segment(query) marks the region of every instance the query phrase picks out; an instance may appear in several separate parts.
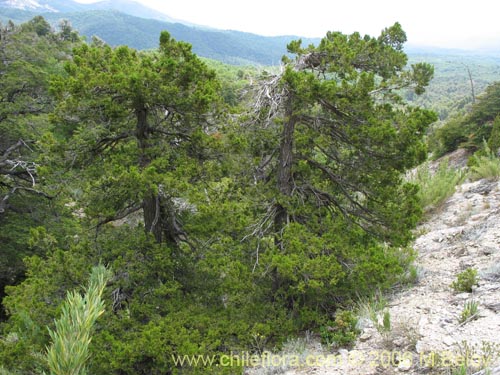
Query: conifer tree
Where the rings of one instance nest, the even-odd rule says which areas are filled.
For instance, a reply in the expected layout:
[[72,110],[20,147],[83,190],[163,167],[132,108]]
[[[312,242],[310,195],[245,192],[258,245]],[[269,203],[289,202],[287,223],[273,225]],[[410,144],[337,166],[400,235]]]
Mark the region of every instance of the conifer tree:
[[101,43],[83,45],[74,51],[74,60],[66,66],[68,77],[53,82],[53,90],[59,101],[55,123],[64,129],[71,140],[71,153],[76,165],[84,166],[86,176],[94,179],[87,187],[88,199],[87,214],[98,220],[98,225],[123,218],[142,210],[146,232],[153,234],[157,241],[175,244],[187,240],[179,216],[182,207],[183,189],[198,167],[197,161],[206,157],[203,144],[218,100],[218,84],[213,73],[192,53],[190,44],[173,40],[167,32],[163,32],[160,37],[159,52],[143,53],[124,46],[114,49]]
[[[435,113],[408,105],[402,100],[398,90],[412,87],[417,95],[423,93],[433,75],[433,67],[425,63],[416,64],[407,69],[407,57],[402,48],[407,36],[398,23],[383,31],[379,37],[362,36],[358,33],[347,35],[337,32],[329,32],[317,46],[302,47],[300,40],[289,44],[288,49],[295,57],[285,58],[282,72],[275,76],[266,77],[257,95],[255,106],[258,127],[274,128],[277,135],[274,149],[270,149],[262,165],[266,171],[262,176],[263,187],[268,190],[269,207],[261,222],[261,227],[272,228],[275,246],[269,249],[266,256],[273,269],[273,289],[277,292],[282,288],[303,294],[306,285],[319,291],[338,283],[344,276],[339,247],[344,247],[342,238],[353,234],[351,248],[365,241],[355,227],[360,227],[372,238],[378,238],[394,246],[405,245],[411,237],[410,229],[416,224],[421,211],[416,198],[416,187],[404,182],[404,172],[426,159],[426,149],[423,137],[429,124],[436,120]],[[352,258],[343,261],[356,264]],[[336,235],[335,230],[345,232]],[[266,225],[272,220],[273,227]],[[370,246],[365,242],[367,253]]]

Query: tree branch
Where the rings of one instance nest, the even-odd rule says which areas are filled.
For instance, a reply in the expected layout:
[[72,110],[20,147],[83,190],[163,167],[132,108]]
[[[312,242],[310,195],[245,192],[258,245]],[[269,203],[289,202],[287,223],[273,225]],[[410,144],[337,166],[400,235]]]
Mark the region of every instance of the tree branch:
[[132,132],[123,132],[115,136],[105,137],[99,140],[96,145],[97,146],[93,147],[92,152],[96,154],[100,152],[102,152],[108,148],[112,148],[121,140],[126,139],[132,136]]
[[[5,150],[0,159],[0,166],[2,166],[2,162],[3,162],[8,159],[11,154],[15,151],[23,147],[27,148],[31,151],[33,151],[27,144],[24,140],[20,139],[16,142],[16,143]],[[35,143],[32,141],[26,141],[29,143]]]
[[15,186],[5,195],[4,196],[0,202],[0,214],[6,213],[5,212],[8,207],[8,201],[11,197],[11,196],[15,194],[17,190],[23,190],[33,194],[39,195],[44,197],[45,198],[50,200],[54,198],[54,197],[49,195],[42,191],[27,187],[19,186]]
[[138,203],[136,204],[132,204],[126,207],[114,215],[105,218],[100,220],[94,228],[98,229],[102,226],[110,222],[123,219],[128,216],[138,211],[143,207],[142,203]]

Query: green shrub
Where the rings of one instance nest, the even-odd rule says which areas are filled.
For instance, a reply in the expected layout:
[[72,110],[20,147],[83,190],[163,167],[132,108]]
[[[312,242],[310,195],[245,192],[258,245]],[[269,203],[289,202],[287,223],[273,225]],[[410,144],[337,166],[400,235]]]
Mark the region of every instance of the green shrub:
[[457,275],[457,279],[450,285],[456,292],[472,292],[472,287],[478,283],[478,278],[477,273],[478,275],[477,269],[470,268],[462,272]]
[[451,119],[432,133],[429,140],[430,148],[435,159],[455,150],[467,143],[469,139],[470,127],[466,124],[464,119],[460,117]]
[[467,367],[463,364],[458,367],[454,369],[452,375],[467,375],[468,373]]
[[323,343],[329,346],[338,347],[350,347],[355,341],[360,332],[357,328],[358,319],[353,312],[345,310],[339,310],[336,314],[334,321],[320,328],[320,333]]
[[497,153],[500,148],[500,115],[495,118],[495,119],[492,125],[491,133],[489,138],[488,141],[488,146],[493,153]]
[[412,181],[417,184],[420,188],[418,196],[422,205],[427,212],[437,208],[449,197],[455,192],[455,187],[463,180],[464,174],[462,171],[449,167],[448,162],[445,161],[439,164],[438,168],[434,174],[430,171],[429,165],[427,163],[418,168],[417,172]]
[[472,180],[488,179],[489,180],[498,180],[500,177],[500,160],[491,150],[488,144],[484,142],[482,151],[477,153],[470,159],[471,169],[470,176]]
[[478,306],[478,302],[472,300],[466,302],[460,316],[459,321],[461,324],[474,319],[477,318]]
[[89,358],[89,345],[91,341],[93,328],[98,317],[104,313],[104,302],[102,299],[102,295],[107,283],[111,276],[111,272],[103,266],[97,266],[92,269],[89,285],[83,297],[77,292],[68,292],[66,300],[62,310],[62,316],[55,323],[55,330],[49,329],[49,333],[52,339],[52,345],[48,348],[47,357],[47,361],[52,375],[64,375],[68,374],[77,375],[85,375],[87,372],[86,367],[86,363]]

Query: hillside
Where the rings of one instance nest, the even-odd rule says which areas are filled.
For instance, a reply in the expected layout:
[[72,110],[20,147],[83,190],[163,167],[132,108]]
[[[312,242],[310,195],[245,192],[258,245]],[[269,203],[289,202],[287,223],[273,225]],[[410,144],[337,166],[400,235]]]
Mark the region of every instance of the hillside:
[[[139,51],[127,46],[112,47],[99,41],[85,43],[66,21],[54,29],[41,15],[21,25],[1,24],[0,33],[0,375],[77,373],[121,375],[172,374],[244,375],[246,364],[226,362],[239,354],[262,357],[266,349],[275,352],[298,337],[307,337],[318,355],[368,350],[370,360],[340,374],[388,374],[388,362],[399,371],[423,373],[413,358],[444,348],[468,352],[477,339],[489,342],[481,351],[487,357],[496,353],[498,341],[498,229],[500,161],[492,150],[500,148],[500,84],[488,85],[485,96],[472,107],[471,117],[493,125],[480,129],[493,147],[479,150],[469,161],[465,152],[461,162],[470,166],[470,178],[491,178],[466,185],[443,206],[439,206],[465,175],[437,168],[437,173],[413,173],[427,158],[426,132],[437,119],[435,112],[416,107],[415,95],[399,88],[413,88],[416,95],[428,88],[435,67],[414,61],[409,67],[403,45],[407,35],[398,22],[375,36],[360,38],[358,34],[329,33],[319,46],[290,44],[291,57],[280,66],[261,68],[255,60],[265,58],[256,52],[281,54],[285,41],[248,34],[183,27],[200,38],[194,48],[253,65],[245,68],[198,57],[187,43],[174,40],[168,32],[148,28],[180,25],[132,17],[109,9],[72,13],[44,12],[54,25],[63,14],[73,14],[92,31],[146,41],[148,29],[154,37],[156,50]],[[494,79],[495,60],[483,73],[462,57],[436,64],[436,72],[446,78],[427,95],[451,99],[462,96],[467,108],[467,65],[475,78]],[[451,286],[465,270],[475,277],[463,293],[456,293]],[[307,362],[300,372],[331,374],[336,372]],[[433,375],[472,375],[471,371],[438,372],[424,371]],[[42,0],[26,0],[21,4],[43,7]],[[443,208],[434,216],[422,217],[438,207]]]
[[[398,291],[386,300],[383,296],[376,302],[360,302],[361,317],[358,323],[361,333],[353,348],[335,350],[322,345],[313,337],[288,342],[278,357],[300,359],[301,366],[283,365],[273,367],[248,369],[246,375],[284,374],[289,375],[374,375],[378,374],[393,375],[398,373],[439,375],[448,374],[500,375],[500,252],[500,182],[484,179],[474,182],[468,181],[457,187],[455,193],[416,230],[418,235],[413,245],[418,254],[416,263],[417,283],[411,288]],[[456,292],[451,286],[459,274],[469,269],[478,270],[479,280],[470,292]],[[466,320],[462,318],[465,305],[471,301],[478,303],[477,313]],[[468,155],[461,150],[449,156],[459,165],[466,163]],[[467,370],[456,363],[462,358],[467,359]]]
[[452,50],[435,50],[409,49],[408,54],[410,64],[424,61],[433,64],[435,73],[434,77],[426,91],[423,95],[419,96],[414,95],[410,92],[406,95],[406,99],[414,103],[436,111],[439,116],[440,120],[445,120],[451,115],[469,110],[472,102],[472,94],[470,78],[468,74],[468,68],[473,80],[474,90],[476,97],[482,93],[488,84],[496,81],[500,75],[500,57],[492,55],[482,55],[478,53]]
[[[193,50],[197,55],[236,65],[252,64],[263,65],[276,65],[281,61],[281,57],[286,53],[286,45],[292,40],[298,39],[298,36],[265,37],[254,34],[228,30],[217,30],[137,17],[113,10],[92,10],[88,11],[64,13],[45,12],[41,14],[54,26],[62,19],[68,19],[81,34],[89,38],[95,35],[106,41],[109,45],[126,45],[138,49],[149,49],[158,47],[158,38],[162,30],[166,30],[177,40],[188,42],[193,46]],[[5,22],[11,20],[17,24],[27,21],[40,13],[10,8],[0,7],[0,21]],[[303,38],[304,44],[315,43],[319,40]]]
[[92,10],[118,10],[124,13],[138,17],[151,19],[155,19],[170,22],[180,22],[180,21],[137,2],[132,0],[105,0],[94,3],[87,4],[81,3],[71,0],[0,0],[0,7],[43,13],[59,13],[80,12]]

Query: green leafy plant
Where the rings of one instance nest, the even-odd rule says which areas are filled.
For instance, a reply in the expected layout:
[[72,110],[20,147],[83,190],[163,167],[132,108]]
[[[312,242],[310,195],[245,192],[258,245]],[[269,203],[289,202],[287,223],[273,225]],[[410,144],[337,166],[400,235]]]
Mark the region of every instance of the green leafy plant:
[[467,375],[468,373],[467,367],[465,365],[461,365],[461,366],[454,369],[452,375]]
[[382,322],[382,326],[385,332],[386,331],[390,331],[391,329],[391,318],[390,313],[387,309],[386,311],[384,311]]
[[94,325],[98,317],[104,313],[104,302],[101,298],[105,287],[111,276],[111,272],[101,265],[93,268],[90,277],[90,281],[84,296],[75,291],[68,292],[66,300],[62,310],[62,316],[55,323],[55,330],[49,329],[49,333],[52,340],[52,345],[48,348],[47,355],[47,361],[52,375],[84,375],[87,373],[86,368],[86,363],[89,358],[89,346]]
[[329,324],[320,328],[320,334],[323,343],[329,346],[338,347],[347,347],[353,344],[360,332],[357,328],[358,319],[352,311],[345,310],[341,310],[336,313],[335,320]]
[[440,207],[446,199],[452,195],[455,191],[455,187],[464,179],[464,173],[449,166],[447,161],[440,163],[435,173],[432,173],[427,162],[418,168],[413,180],[420,188],[418,196],[421,203],[425,210],[430,211]]
[[460,316],[459,321],[462,324],[475,319],[476,317],[477,319],[478,307],[479,305],[477,301],[472,300],[470,301],[465,302],[464,307],[462,311]]
[[486,142],[484,142],[482,151],[475,154],[471,159],[471,169],[470,176],[472,180],[488,179],[489,180],[498,180],[500,177],[500,159],[492,152],[490,148]]
[[456,292],[472,292],[472,287],[478,284],[478,273],[476,269],[470,268],[462,272],[457,275],[457,279],[450,285]]
[[498,152],[498,151],[500,147],[500,115],[495,118],[495,119],[492,125],[492,128],[490,136],[488,140],[488,146],[492,151],[493,153]]
[[434,158],[438,158],[465,145],[469,138],[469,134],[471,133],[470,125],[461,117],[455,117],[450,119],[444,124],[436,129],[431,133],[429,141]]

